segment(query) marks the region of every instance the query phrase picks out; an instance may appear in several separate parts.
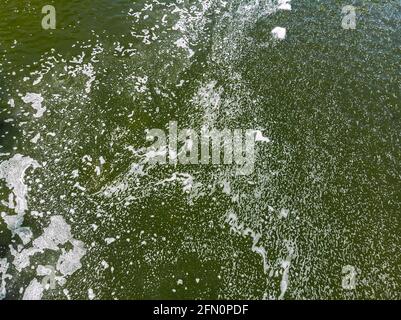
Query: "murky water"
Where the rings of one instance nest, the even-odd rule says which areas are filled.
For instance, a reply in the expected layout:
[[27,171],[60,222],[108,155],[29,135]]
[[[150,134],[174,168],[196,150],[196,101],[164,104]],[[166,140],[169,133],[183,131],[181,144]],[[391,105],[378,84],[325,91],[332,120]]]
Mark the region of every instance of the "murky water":
[[[344,30],[341,24],[346,1],[289,1],[292,10],[283,10],[282,1],[233,0],[188,1],[54,0],[57,22],[55,30],[44,30],[41,26],[43,1],[3,0],[0,5],[0,229],[0,298],[87,299],[263,299],[400,299],[401,122],[400,85],[401,5],[399,1],[357,1],[356,30]],[[237,165],[152,164],[145,131],[156,127],[168,132],[170,121],[177,121],[179,129],[191,128],[200,133],[203,128],[256,130],[260,132],[253,173],[239,176]],[[285,39],[276,39],[270,32],[277,27],[286,28]],[[55,276],[54,287],[42,287],[43,280]]]

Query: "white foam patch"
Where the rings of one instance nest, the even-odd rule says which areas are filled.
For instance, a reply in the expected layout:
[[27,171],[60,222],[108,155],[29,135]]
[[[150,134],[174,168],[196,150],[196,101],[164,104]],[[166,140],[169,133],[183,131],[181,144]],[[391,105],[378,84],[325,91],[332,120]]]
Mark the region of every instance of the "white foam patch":
[[12,277],[11,275],[7,274],[7,271],[9,267],[9,263],[8,263],[7,259],[3,258],[4,259],[0,259],[0,300],[3,300],[6,296],[6,281],[7,279],[11,279]]
[[107,245],[109,245],[114,242],[116,241],[116,239],[111,237],[110,238],[106,238],[104,239]]
[[9,106],[13,108],[15,107],[15,103],[14,99],[10,98],[8,101]]
[[284,208],[283,207],[280,211],[279,215],[281,216],[279,217],[286,218],[287,218],[289,214],[289,210]]
[[30,167],[36,168],[40,167],[39,163],[30,157],[26,157],[20,154],[15,154],[11,159],[4,161],[0,164],[0,179],[4,179],[7,183],[7,187],[11,189],[15,197],[15,212],[21,215],[28,209],[27,202],[27,187],[24,182],[24,177],[26,170]]
[[286,38],[286,29],[281,27],[275,27],[271,32],[273,37],[276,39],[282,40]]
[[89,300],[91,300],[95,299],[96,295],[94,293],[93,289],[89,289],[88,292],[88,296]]
[[278,0],[278,9],[283,10],[291,11],[290,10],[292,9],[291,4],[291,0]]
[[42,235],[33,241],[33,246],[40,250],[48,249],[53,250],[58,250],[58,246],[67,243],[72,237],[71,232],[71,228],[65,221],[62,216],[53,216],[48,227],[44,231]]
[[64,276],[68,276],[72,274],[82,267],[80,260],[87,253],[83,242],[74,239],[71,233],[71,227],[67,224],[62,216],[53,216],[48,227],[44,230],[43,234],[33,241],[32,247],[23,249],[24,250],[19,251],[10,246],[11,253],[14,257],[13,263],[17,271],[21,272],[22,270],[30,265],[30,257],[39,253],[44,253],[45,250],[59,251],[61,246],[69,242],[73,247],[71,250],[67,251],[63,249],[56,266],[57,270]]
[[15,249],[11,246],[10,247],[10,252],[13,257],[14,257],[13,262],[13,264],[17,271],[20,272],[25,268],[29,266],[30,264],[30,257],[37,253],[38,253],[42,252],[36,248],[32,248],[24,249],[20,251],[17,251],[21,248]]
[[284,297],[289,286],[289,274],[291,263],[292,258],[293,260],[294,254],[294,248],[290,242],[286,241],[287,248],[288,252],[288,255],[286,259],[282,260],[281,265],[283,269],[282,278],[280,284],[280,294],[278,299],[280,300],[284,299]]
[[46,107],[42,107],[42,103],[44,100],[41,94],[31,93],[27,93],[22,99],[24,103],[31,104],[32,108],[36,110],[36,114],[34,114],[35,119],[36,118],[39,118],[43,116],[44,112],[46,111]]
[[101,264],[104,269],[108,269],[109,268],[109,264],[104,260],[103,261],[102,259]]
[[264,142],[268,143],[272,141],[267,137],[266,138],[260,130],[256,130],[255,133],[255,141],[258,142]]
[[33,236],[33,234],[30,228],[28,227],[21,227],[22,221],[21,224],[18,224],[13,231],[14,231],[14,233],[18,235],[22,241],[24,245],[28,244],[31,240]]
[[71,275],[81,268],[82,266],[80,261],[82,257],[86,254],[86,250],[83,242],[73,239],[72,238],[71,242],[73,246],[73,249],[69,251],[62,250],[63,253],[60,256],[56,268],[62,275],[67,276]]
[[44,287],[36,278],[32,280],[26,289],[23,296],[22,300],[41,300],[43,295]]
[[37,269],[36,267],[36,272],[38,276],[44,276],[51,275],[52,273],[52,269],[46,266],[40,265],[38,265]]
[[181,48],[187,50],[188,54],[188,58],[190,58],[194,55],[194,51],[189,47],[188,40],[187,40],[183,37],[179,39],[175,42],[175,43],[178,48]]
[[27,200],[28,187],[25,185],[24,178],[26,170],[30,167],[36,168],[40,167],[37,161],[19,154],[16,154],[10,159],[0,163],[0,178],[6,181],[7,186],[12,192],[9,196],[9,200],[8,207],[16,212],[18,215],[9,215],[3,214],[2,216],[8,228],[13,234],[17,234],[21,239],[24,244],[29,243],[32,237],[32,233],[30,229],[26,227],[22,227],[26,210],[28,209]]
[[40,138],[41,134],[39,133],[37,133],[30,141],[35,144],[37,143]]

